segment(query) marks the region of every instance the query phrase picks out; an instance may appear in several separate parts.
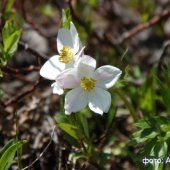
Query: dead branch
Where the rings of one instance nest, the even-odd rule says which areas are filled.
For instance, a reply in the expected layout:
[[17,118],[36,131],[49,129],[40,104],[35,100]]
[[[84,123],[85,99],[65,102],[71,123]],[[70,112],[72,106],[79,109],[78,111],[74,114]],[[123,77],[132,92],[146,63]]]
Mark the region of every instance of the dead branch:
[[154,17],[147,22],[145,23],[140,24],[133,28],[127,32],[126,32],[121,36],[120,37],[118,41],[115,43],[120,44],[121,44],[125,41],[133,37],[137,34],[154,25],[155,25],[161,21],[169,16],[170,16],[170,8],[163,10],[160,14]]
[[47,145],[38,157],[29,165],[24,168],[20,169],[22,170],[25,170],[30,168],[42,157],[49,147],[52,142],[55,130],[55,126],[54,125],[53,131],[52,131],[49,143]]
[[2,71],[9,73],[19,74],[22,73],[28,73],[34,71],[39,71],[40,68],[37,66],[31,65],[31,66],[23,68],[21,68],[19,69],[7,66],[5,67],[0,67]]
[[29,47],[29,45],[21,41],[19,41],[19,47],[20,47],[29,52],[35,56],[40,58],[44,60],[48,60],[50,58],[48,58],[44,55],[39,53],[33,49],[34,48]]
[[1,105],[4,105],[6,107],[19,101],[28,94],[34,91],[38,84],[39,84],[39,80],[37,80],[35,84],[28,88],[26,88],[28,89],[20,93],[14,97],[9,99],[8,101]]

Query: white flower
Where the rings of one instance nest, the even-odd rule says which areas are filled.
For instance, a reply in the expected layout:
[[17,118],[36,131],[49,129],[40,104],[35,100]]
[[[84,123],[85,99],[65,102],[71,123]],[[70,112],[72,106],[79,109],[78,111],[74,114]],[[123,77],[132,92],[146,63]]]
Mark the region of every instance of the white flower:
[[102,112],[108,112],[109,109],[111,104],[111,96],[109,92],[105,89],[112,87],[116,82],[120,76],[121,74],[121,70],[115,67],[108,65],[100,67],[99,68],[95,70],[96,66],[96,60],[89,56],[85,55],[80,59],[80,62],[76,68],[68,69],[61,73],[57,78],[57,82],[62,88],[67,89],[72,89],[66,94],[65,99],[65,114],[70,114],[71,112],[75,112],[80,111],[80,110],[88,105],[91,110],[97,113],[102,114],[104,113]]
[[[74,67],[78,59],[84,48],[85,47],[81,48],[81,43],[79,39],[77,31],[73,23],[71,21],[70,24],[70,30],[62,28],[63,29],[59,29],[57,39],[57,47],[59,54],[60,55],[56,55],[52,56],[48,61],[47,60],[40,70],[40,75],[45,78],[51,80],[56,80],[56,77],[64,70],[68,68]],[[52,84],[53,89],[53,93],[55,93],[61,95],[64,91],[56,82]]]

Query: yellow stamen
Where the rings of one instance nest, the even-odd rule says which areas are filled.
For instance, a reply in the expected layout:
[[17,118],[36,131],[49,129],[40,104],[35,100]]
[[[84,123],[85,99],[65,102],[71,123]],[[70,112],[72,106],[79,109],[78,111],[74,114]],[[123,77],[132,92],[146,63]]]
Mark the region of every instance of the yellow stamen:
[[97,81],[92,78],[83,77],[80,82],[80,86],[83,90],[88,91],[90,91],[94,89],[96,82]]
[[72,49],[68,46],[64,46],[61,50],[60,52],[59,59],[60,62],[67,64],[73,59],[73,54]]

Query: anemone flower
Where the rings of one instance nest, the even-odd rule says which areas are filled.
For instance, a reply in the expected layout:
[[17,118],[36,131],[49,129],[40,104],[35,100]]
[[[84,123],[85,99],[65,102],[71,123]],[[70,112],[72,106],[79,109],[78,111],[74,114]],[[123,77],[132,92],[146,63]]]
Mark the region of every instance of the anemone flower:
[[[81,43],[76,29],[73,23],[71,21],[70,24],[70,29],[63,29],[65,28],[59,29],[57,39],[57,48],[59,55],[55,55],[53,56],[47,61],[45,63],[40,70],[40,75],[45,78],[51,80],[56,80],[56,77],[64,70],[68,68],[74,67],[76,62],[81,54],[84,48],[85,47],[81,48]],[[62,93],[63,95],[63,89],[55,82],[51,85],[53,88],[53,93],[61,95]]]
[[117,68],[110,65],[102,66],[95,70],[96,66],[96,60],[89,56],[85,55],[83,55],[80,60],[77,67],[63,71],[57,78],[56,81],[63,89],[73,89],[68,92],[67,93],[65,97],[65,103],[64,107],[65,111],[65,114],[70,114],[73,112],[77,112],[79,111],[88,105],[91,110],[99,114],[103,114],[104,112],[108,112],[109,109],[111,104],[111,94],[105,89],[107,89],[113,86],[119,78],[121,74],[121,70]]

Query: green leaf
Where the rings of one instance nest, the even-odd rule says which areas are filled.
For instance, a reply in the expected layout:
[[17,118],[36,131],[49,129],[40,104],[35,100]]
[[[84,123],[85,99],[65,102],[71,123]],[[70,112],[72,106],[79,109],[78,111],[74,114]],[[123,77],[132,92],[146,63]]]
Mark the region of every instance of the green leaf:
[[136,127],[147,129],[145,128],[151,128],[151,125],[149,123],[147,119],[142,119],[140,120],[136,123],[135,124]]
[[167,142],[163,142],[165,141],[158,143],[156,143],[156,144],[153,151],[154,152],[154,156],[161,158],[164,158],[167,154],[168,149],[168,145]]
[[15,139],[10,139],[12,140],[9,140],[7,144],[2,148],[1,147],[0,154],[0,158],[6,150],[12,145],[15,143]]
[[12,20],[10,20],[6,22],[4,27],[2,31],[3,48],[3,53],[4,51],[6,61],[12,57],[16,51],[18,46],[19,39],[21,34],[21,30],[17,27],[16,23]]
[[58,126],[60,129],[64,131],[71,136],[76,139],[79,139],[79,137],[77,133],[77,127],[71,124],[65,123],[59,123]]
[[[70,116],[68,116],[64,114],[56,114],[56,117],[55,117],[57,124],[62,131],[62,133],[65,139],[72,145],[76,147],[79,147],[79,144],[77,138],[78,134],[77,136],[77,130],[75,133],[73,129],[76,127],[73,125],[74,127],[74,128],[70,130],[69,127],[67,125],[71,125],[73,124],[71,123],[70,120]],[[70,131],[71,131],[71,134],[73,135],[70,135]],[[65,126],[65,124],[68,124],[66,125],[66,126]],[[62,127],[64,126],[66,127]],[[76,135],[76,139],[75,137]]]
[[77,118],[78,118],[79,123],[80,121],[80,126],[82,127],[79,127],[83,129],[82,130],[87,138],[89,138],[89,129],[86,116],[81,112],[77,113],[75,113]]
[[13,143],[11,140],[10,143],[6,144],[9,145],[11,144],[11,146],[8,146],[8,147],[3,154],[0,159],[0,170],[8,170],[8,169],[10,166],[17,150],[22,147],[22,145],[26,142],[21,141]]
[[70,27],[70,23],[72,20],[71,14],[70,13],[70,9],[68,8],[66,9],[62,9],[62,16],[61,27],[67,29],[71,28]]
[[137,132],[136,131],[133,135],[137,143],[142,143],[148,140],[155,138],[158,134],[158,133],[153,130],[155,129],[144,129],[146,130],[141,130]]
[[150,75],[146,80],[144,85],[141,90],[140,105],[140,106],[144,112],[149,113],[152,115],[156,114],[155,113],[155,81],[154,77],[155,73],[155,69],[153,69]]
[[[164,83],[158,79],[157,81],[159,85],[160,91],[161,94],[163,99],[163,103],[169,112],[170,112],[170,103],[169,105],[170,97],[170,85],[168,86],[164,85]],[[169,80],[167,79],[166,79],[167,81]]]
[[68,123],[69,122],[68,117],[67,115],[63,114],[56,114],[55,119],[57,123],[57,124],[64,123]]

